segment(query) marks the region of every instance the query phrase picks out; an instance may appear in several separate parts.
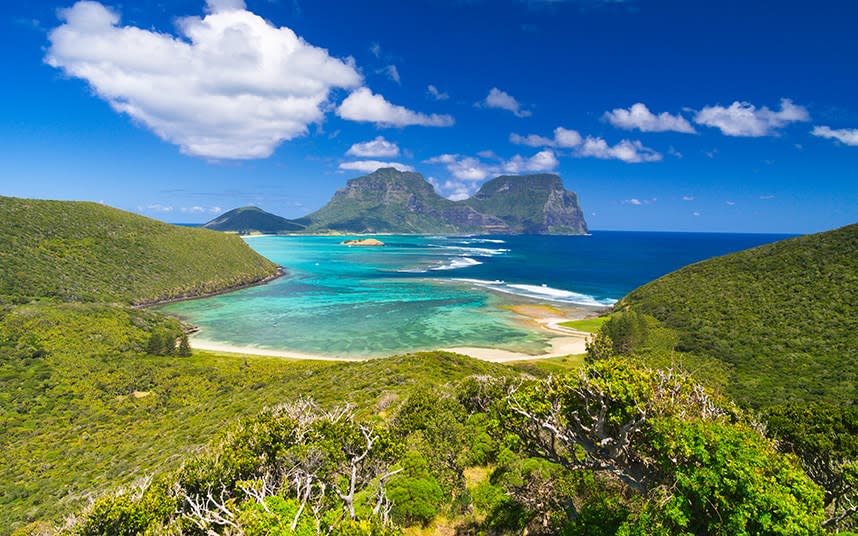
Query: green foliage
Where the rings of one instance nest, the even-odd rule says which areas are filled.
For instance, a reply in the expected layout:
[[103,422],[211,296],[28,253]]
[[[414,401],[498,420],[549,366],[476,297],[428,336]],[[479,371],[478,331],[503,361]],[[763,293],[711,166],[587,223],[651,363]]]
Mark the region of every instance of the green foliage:
[[255,282],[276,273],[276,266],[251,250],[239,237],[198,229],[178,227],[94,203],[32,200],[0,197],[0,296],[10,296],[17,300],[38,297],[52,297],[67,301],[91,301],[137,303],[200,295]]
[[182,333],[180,337],[180,341],[176,352],[178,356],[183,357],[189,357],[193,354],[189,342],[188,337],[186,333]]
[[388,496],[393,505],[392,514],[394,520],[401,525],[408,526],[418,524],[425,526],[434,519],[443,503],[444,495],[437,481],[430,471],[427,461],[419,452],[409,451],[402,461],[403,472],[391,478],[387,487]]
[[629,294],[620,305],[655,317],[679,334],[679,350],[721,360],[731,366],[728,390],[737,400],[758,407],[800,400],[847,404],[854,403],[858,378],[858,225],[851,225],[838,230],[786,240],[691,265],[643,286]]
[[852,406],[841,407],[819,402],[794,403],[766,408],[763,414],[767,421],[770,434],[779,441],[779,449],[797,455],[809,476],[825,490],[825,503],[828,516],[827,525],[834,528],[858,528],[858,514],[854,506],[858,501],[858,407]]
[[442,384],[474,374],[513,375],[505,367],[444,353],[430,353],[345,364],[194,352],[193,356],[180,359],[146,355],[151,332],[181,332],[177,321],[148,310],[110,305],[44,302],[0,309],[0,534],[39,518],[54,519],[79,507],[88,495],[127,485],[163,466],[168,460],[194,450],[240,416],[257,414],[261,409],[310,392],[322,405],[352,403],[362,415],[373,415],[376,402],[397,393],[404,400],[417,386]]
[[[821,490],[806,477],[793,458],[779,454],[771,442],[747,424],[741,413],[726,401],[713,396],[685,376],[642,368],[625,361],[610,360],[593,362],[583,375],[559,377],[525,383],[497,405],[504,434],[515,434],[520,453],[550,462],[571,471],[592,471],[604,478],[610,478],[634,497],[607,508],[615,521],[625,515],[617,534],[821,534],[823,517]],[[608,502],[602,494],[583,491],[573,479],[563,492],[580,511],[604,511]],[[541,507],[558,488],[540,493],[537,479],[524,493],[508,493],[514,497],[542,496]],[[563,522],[542,516],[542,525],[558,532]],[[575,516],[571,526],[588,534],[582,520]],[[540,511],[531,506],[523,510],[535,515]],[[558,478],[548,479],[556,485]]]
[[722,389],[728,384],[731,370],[729,365],[713,357],[686,352],[678,351],[679,338],[675,330],[666,327],[653,317],[632,310],[616,312],[604,318],[601,329],[587,343],[587,357],[588,362],[620,356],[647,367],[665,369],[675,369],[687,372],[709,387]]
[[656,490],[643,512],[630,521],[629,527],[648,533],[654,529],[669,534],[684,533],[722,535],[757,535],[780,534],[801,535],[822,534],[821,524],[823,520],[821,491],[805,475],[793,459],[777,454],[770,441],[750,428],[728,423],[671,417],[653,421],[648,440],[649,447],[669,477],[662,488]]

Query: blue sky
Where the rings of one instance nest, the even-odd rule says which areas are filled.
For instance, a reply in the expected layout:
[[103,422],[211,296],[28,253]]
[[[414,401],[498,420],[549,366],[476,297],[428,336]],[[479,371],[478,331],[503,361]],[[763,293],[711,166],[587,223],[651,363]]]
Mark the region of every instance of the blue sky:
[[858,8],[854,2],[700,2],[567,0],[330,2],[322,0],[154,0],[65,3],[40,1],[4,3],[0,25],[5,83],[0,86],[0,195],[93,200],[172,222],[203,222],[224,210],[251,203],[287,217],[299,217],[322,206],[339,186],[381,161],[423,173],[445,197],[465,197],[487,179],[502,173],[555,172],[578,194],[591,229],[768,232],[814,232],[858,221],[858,42],[854,29]]

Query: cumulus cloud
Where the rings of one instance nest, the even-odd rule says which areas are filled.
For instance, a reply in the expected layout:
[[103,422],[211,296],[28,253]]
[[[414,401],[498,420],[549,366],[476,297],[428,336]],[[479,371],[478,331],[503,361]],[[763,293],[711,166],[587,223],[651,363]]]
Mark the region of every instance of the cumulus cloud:
[[603,118],[615,127],[627,130],[632,130],[636,129],[645,132],[664,132],[669,131],[692,134],[696,132],[692,125],[681,115],[672,115],[666,112],[656,115],[651,112],[644,103],[636,103],[628,109],[618,108],[605,113]]
[[488,108],[496,108],[506,110],[511,112],[518,117],[528,117],[533,114],[528,110],[522,109],[520,103],[511,95],[497,88],[492,88],[485,99],[477,104],[480,106],[484,106]]
[[449,99],[449,94],[440,90],[435,86],[431,84],[427,86],[427,94],[435,100],[441,101]]
[[639,206],[645,203],[636,198],[632,198],[630,199],[621,201],[621,204],[626,204],[628,205]]
[[365,157],[391,157],[398,156],[400,152],[399,147],[395,143],[388,141],[382,136],[378,136],[373,140],[352,145],[345,154],[350,156]]
[[373,172],[380,168],[394,168],[400,171],[414,171],[414,168],[410,166],[396,162],[386,162],[374,160],[364,160],[358,161],[346,162],[339,164],[339,170],[351,170],[369,173]]
[[834,139],[846,145],[853,146],[858,146],[858,129],[832,129],[827,126],[817,126],[811,131],[811,135],[824,138]]
[[482,151],[479,155],[483,158],[491,158],[492,162],[486,162],[480,158],[455,154],[443,154],[424,161],[424,163],[444,165],[452,178],[443,182],[436,181],[432,182],[439,194],[453,200],[458,200],[470,197],[485,179],[502,174],[515,174],[552,171],[560,164],[552,150],[543,150],[529,157],[516,155],[506,160],[500,158],[491,151]]
[[222,208],[218,206],[206,207],[196,205],[191,207],[181,207],[179,210],[184,213],[197,214],[207,213],[216,214],[222,212]]
[[558,127],[554,129],[554,137],[550,138],[534,134],[523,136],[514,133],[510,134],[509,139],[511,143],[535,147],[548,147],[569,148],[577,146],[582,142],[582,137],[577,131],[563,128],[564,127]]
[[623,140],[612,146],[608,144],[605,140],[601,138],[588,136],[576,150],[573,156],[584,157],[592,157],[602,159],[614,159],[629,163],[654,162],[662,160],[662,155],[653,149],[646,147],[639,141]]
[[414,125],[438,127],[445,127],[454,125],[454,120],[451,116],[435,114],[427,115],[410,110],[402,106],[392,104],[379,95],[373,94],[371,90],[365,87],[361,87],[350,94],[340,105],[337,109],[337,115],[344,119],[361,122],[371,122],[381,126],[388,126],[401,127]]
[[159,204],[150,204],[145,206],[138,206],[138,211],[143,212],[168,213],[172,213],[175,207],[167,205]]
[[549,171],[556,169],[559,163],[554,152],[550,150],[544,150],[526,158],[518,154],[507,160],[500,159],[492,162],[486,162],[479,158],[452,154],[445,154],[428,159],[424,162],[430,164],[443,164],[454,178],[467,181],[481,181],[491,176],[505,173],[514,174]]
[[776,135],[778,130],[791,123],[809,121],[811,117],[804,107],[795,104],[789,99],[781,99],[781,109],[777,112],[764,106],[758,109],[750,103],[735,101],[729,107],[717,106],[708,106],[703,108],[696,113],[694,121],[699,124],[720,129],[722,133],[729,136],[756,137]]
[[184,17],[178,21],[179,36],[175,36],[132,26],[120,26],[119,15],[96,1],[81,1],[58,13],[63,23],[49,33],[50,46],[44,61],[70,76],[86,80],[97,95],[107,101],[114,110],[128,115],[189,155],[220,159],[247,159],[268,157],[281,142],[307,134],[309,124],[321,121],[331,88],[357,88],[363,80],[350,59],[333,58],[326,50],[309,44],[287,27],[277,27],[245,9],[241,0],[209,0],[205,17]]

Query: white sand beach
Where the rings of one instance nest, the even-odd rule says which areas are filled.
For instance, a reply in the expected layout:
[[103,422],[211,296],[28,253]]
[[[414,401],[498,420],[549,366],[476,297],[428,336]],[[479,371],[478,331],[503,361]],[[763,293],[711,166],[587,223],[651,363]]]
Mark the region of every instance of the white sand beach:
[[[534,322],[534,328],[545,330],[562,336],[553,337],[549,340],[551,347],[546,353],[534,355],[487,347],[473,347],[467,346],[440,348],[438,350],[457,353],[485,361],[500,363],[555,358],[586,353],[586,342],[590,334],[558,325],[573,318],[555,316],[560,312],[552,307],[542,306],[514,306],[509,309]],[[318,355],[285,350],[278,350],[247,346],[238,346],[208,341],[192,337],[190,342],[193,349],[224,353],[243,354],[306,360],[341,361],[364,361],[372,357],[354,357],[350,358]]]

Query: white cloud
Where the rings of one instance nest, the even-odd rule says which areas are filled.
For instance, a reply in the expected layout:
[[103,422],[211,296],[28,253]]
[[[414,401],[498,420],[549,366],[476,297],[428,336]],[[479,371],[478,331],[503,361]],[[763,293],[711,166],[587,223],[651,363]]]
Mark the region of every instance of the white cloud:
[[804,107],[796,105],[789,99],[781,99],[781,111],[774,111],[764,106],[758,109],[750,103],[735,101],[729,107],[715,106],[703,107],[695,116],[694,121],[699,124],[720,129],[723,134],[730,136],[756,137],[776,135],[777,130],[793,122],[802,122],[811,120],[809,114]]
[[371,90],[365,87],[361,87],[353,92],[341,103],[336,112],[341,118],[354,121],[375,123],[380,126],[390,126],[401,127],[413,125],[441,127],[445,127],[454,125],[454,120],[451,116],[434,114],[428,115],[412,111],[402,106],[391,104],[380,95],[373,94]]
[[427,86],[427,93],[434,99],[440,101],[449,99],[449,94],[441,91],[435,86],[431,84]]
[[581,134],[576,131],[560,127],[554,128],[554,134],[553,138],[549,138],[534,134],[523,136],[514,133],[510,134],[509,141],[514,144],[524,145],[534,147],[550,147],[569,148],[574,147],[580,144],[582,140]]
[[695,199],[695,197],[691,195],[684,195],[686,196],[682,196],[682,200],[687,202],[696,200]]
[[646,147],[639,141],[622,140],[615,145],[611,146],[602,138],[588,136],[573,154],[579,157],[593,157],[601,159],[616,159],[628,163],[654,162],[662,160],[662,155],[656,151]]
[[380,58],[381,54],[381,47],[379,43],[375,42],[373,43],[372,43],[370,47],[370,51],[375,58]]
[[628,109],[618,108],[604,114],[604,119],[614,126],[622,129],[629,130],[637,129],[644,132],[663,132],[670,131],[684,133],[695,133],[696,131],[688,121],[680,115],[672,115],[666,112],[656,115],[651,112],[644,103],[636,103]]
[[523,110],[519,102],[514,97],[503,91],[496,88],[492,88],[486,98],[478,104],[489,108],[496,108],[506,110],[511,112],[518,117],[528,117],[533,114],[528,110]]
[[210,207],[196,206],[190,207],[181,207],[179,210],[183,213],[197,214],[206,213],[210,213],[214,214],[222,212],[222,208],[217,206]]
[[543,150],[530,157],[516,155],[507,160],[502,159],[490,151],[481,151],[480,156],[484,158],[491,158],[493,162],[487,162],[475,157],[452,154],[444,154],[428,159],[423,163],[444,165],[453,178],[441,183],[434,180],[430,181],[435,187],[439,194],[453,200],[465,199],[472,196],[486,178],[503,174],[515,174],[553,171],[559,164],[553,150]]
[[701,213],[697,211],[693,212],[692,211],[692,216],[697,217],[701,216]]
[[343,60],[331,56],[327,50],[310,45],[287,27],[277,27],[245,9],[241,0],[209,0],[206,17],[186,17],[178,20],[179,35],[175,36],[132,26],[119,26],[120,16],[98,2],[82,1],[58,13],[64,23],[49,33],[50,46],[44,61],[71,76],[86,80],[97,95],[107,101],[118,112],[127,114],[166,141],[178,145],[184,154],[219,159],[247,159],[268,157],[281,142],[307,134],[309,124],[322,120],[331,88],[352,88],[360,85],[361,78],[351,59]]
[[490,163],[474,157],[449,154],[445,154],[428,159],[424,163],[433,164],[444,164],[451,175],[457,179],[464,181],[481,181],[493,175],[508,174],[517,174],[531,172],[541,172],[555,170],[559,163],[554,152],[550,150],[543,150],[527,158],[517,155],[507,160],[500,159]]
[[731,200],[727,200],[726,202],[725,200],[725,204],[729,206],[734,206],[736,204],[735,202]]
[[394,168],[400,171],[414,171],[414,168],[410,166],[396,162],[386,162],[374,160],[364,160],[358,161],[346,162],[339,164],[339,170],[352,170],[370,173],[375,171],[380,168]]
[[771,200],[775,198],[775,195],[768,194],[770,195],[763,195],[759,196],[759,199],[764,200]]
[[636,198],[632,198],[630,199],[621,201],[621,204],[625,204],[629,205],[638,206],[643,205],[643,202]]
[[401,80],[400,75],[396,66],[391,64],[386,66],[383,71],[391,81],[401,85]]
[[395,143],[388,141],[382,136],[378,136],[373,140],[352,145],[345,154],[360,157],[391,157],[398,156],[400,152],[399,147]]
[[834,139],[846,145],[853,146],[858,146],[858,129],[832,129],[827,126],[817,126],[810,132],[814,136],[825,138]]
[[138,211],[142,212],[146,212],[167,213],[173,212],[174,208],[171,206],[159,204],[152,204],[144,206],[138,206]]

